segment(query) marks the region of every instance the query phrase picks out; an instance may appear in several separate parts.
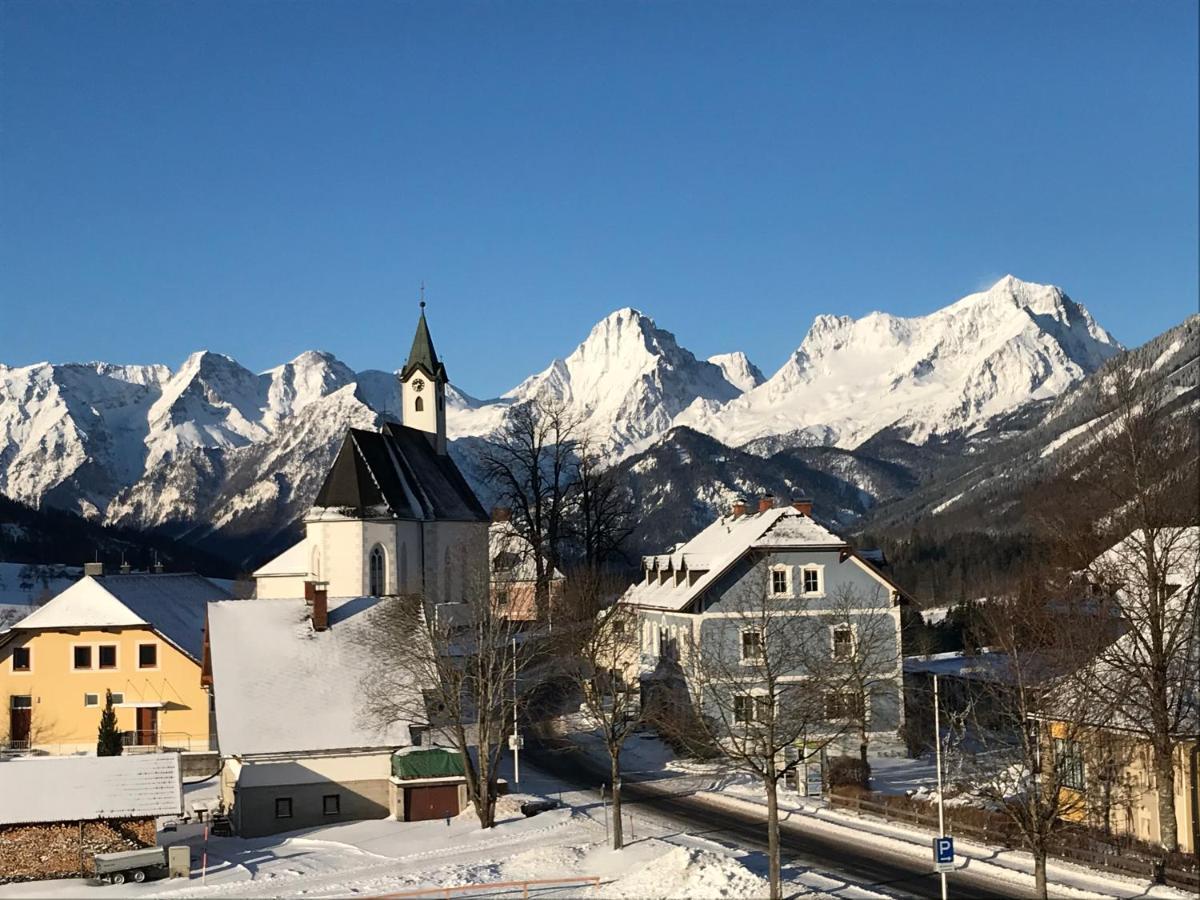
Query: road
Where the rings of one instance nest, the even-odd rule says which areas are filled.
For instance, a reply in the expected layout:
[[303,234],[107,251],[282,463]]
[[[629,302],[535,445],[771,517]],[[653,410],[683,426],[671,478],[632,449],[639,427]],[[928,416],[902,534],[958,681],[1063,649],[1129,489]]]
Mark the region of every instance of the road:
[[[835,876],[839,873],[859,884],[897,898],[941,898],[940,882],[930,862],[922,862],[864,842],[856,844],[795,822],[781,822],[781,865],[798,865]],[[733,844],[741,848],[765,852],[767,839],[764,818],[711,803],[690,794],[676,794],[643,781],[625,780],[622,787],[625,808],[643,807],[691,834],[703,836]],[[557,779],[585,791],[608,781],[606,767],[581,752],[559,751],[529,742],[521,760]],[[949,876],[950,896],[987,900],[1024,897],[1013,885],[987,877],[956,871]]]

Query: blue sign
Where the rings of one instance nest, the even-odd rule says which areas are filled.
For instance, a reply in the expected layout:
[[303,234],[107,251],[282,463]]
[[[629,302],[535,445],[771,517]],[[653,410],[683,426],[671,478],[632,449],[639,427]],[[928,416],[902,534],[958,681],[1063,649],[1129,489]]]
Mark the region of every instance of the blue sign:
[[938,871],[944,871],[954,867],[954,849],[953,838],[948,836],[933,838],[933,850],[935,863]]

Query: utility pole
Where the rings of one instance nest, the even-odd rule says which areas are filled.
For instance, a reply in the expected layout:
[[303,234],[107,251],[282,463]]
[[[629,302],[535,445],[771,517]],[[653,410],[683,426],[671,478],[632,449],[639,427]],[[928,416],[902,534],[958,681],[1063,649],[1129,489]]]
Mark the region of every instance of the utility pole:
[[[933,676],[933,694],[935,729],[935,756],[938,798],[939,837],[945,836],[943,785],[942,772],[938,676],[935,672]],[[942,900],[947,900],[947,879],[945,871],[940,871],[941,893]]]
[[515,635],[512,640],[513,664],[513,732],[511,740],[514,766],[514,785],[519,785],[519,759],[520,739],[518,723],[517,692],[517,645]]

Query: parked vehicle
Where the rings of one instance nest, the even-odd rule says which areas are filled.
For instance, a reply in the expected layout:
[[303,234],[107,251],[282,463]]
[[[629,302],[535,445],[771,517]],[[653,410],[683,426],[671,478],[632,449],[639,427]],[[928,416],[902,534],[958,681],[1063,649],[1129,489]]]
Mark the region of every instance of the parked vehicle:
[[129,880],[140,883],[149,878],[160,878],[168,875],[167,856],[167,847],[151,847],[137,850],[95,854],[94,859],[94,869],[97,880],[104,883],[122,884]]

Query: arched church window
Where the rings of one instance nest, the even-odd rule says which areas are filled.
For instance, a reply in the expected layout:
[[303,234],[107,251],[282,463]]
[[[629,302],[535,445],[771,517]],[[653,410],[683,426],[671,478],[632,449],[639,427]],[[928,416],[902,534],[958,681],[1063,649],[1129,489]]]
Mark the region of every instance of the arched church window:
[[419,396],[415,398],[414,407],[415,411],[419,412],[423,411],[423,398]]
[[376,597],[381,596],[386,592],[386,559],[384,549],[378,544],[371,549],[369,556],[369,594]]
[[408,592],[408,569],[407,544],[403,541],[400,546],[399,555],[399,580],[397,592],[401,594]]
[[321,572],[321,568],[320,547],[314,546],[311,553],[310,564],[310,573],[318,580],[320,580]]
[[444,573],[443,596],[444,602],[452,602],[452,581],[453,563],[452,559],[451,548],[447,548],[444,555]]

